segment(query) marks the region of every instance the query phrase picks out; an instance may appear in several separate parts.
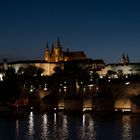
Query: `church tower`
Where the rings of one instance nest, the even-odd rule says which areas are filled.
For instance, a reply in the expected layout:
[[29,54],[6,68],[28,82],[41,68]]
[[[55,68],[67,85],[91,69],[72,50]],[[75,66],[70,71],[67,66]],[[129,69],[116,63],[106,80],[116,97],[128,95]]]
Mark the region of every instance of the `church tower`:
[[62,58],[61,59],[62,55],[62,49],[60,44],[59,37],[58,38],[58,39],[55,45],[54,50],[55,62],[59,62]]
[[121,64],[125,64],[125,57],[124,52],[121,58]]
[[129,58],[128,53],[126,57],[125,58],[124,52],[121,59],[121,64],[129,64]]
[[46,47],[45,54],[45,60],[49,62],[50,62],[50,51],[48,46],[48,42]]
[[51,62],[54,62],[55,60],[54,47],[53,43],[52,42],[51,54],[50,53],[51,58]]
[[127,64],[129,64],[129,58],[128,53],[125,60],[126,65]]

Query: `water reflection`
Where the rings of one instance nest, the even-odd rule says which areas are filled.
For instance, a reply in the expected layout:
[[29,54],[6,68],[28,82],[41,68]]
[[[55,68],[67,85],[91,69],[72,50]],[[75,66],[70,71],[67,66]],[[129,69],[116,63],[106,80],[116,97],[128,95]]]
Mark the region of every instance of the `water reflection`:
[[83,114],[83,120],[82,118],[83,126],[84,128],[85,124],[85,114]]
[[43,129],[43,131],[41,135],[42,139],[47,137],[47,128],[48,130],[47,126],[48,120],[47,119],[47,115],[45,114],[41,117],[43,117],[42,125]]
[[82,119],[83,123],[82,121],[83,127],[82,125],[81,132],[80,139],[85,140],[85,139],[92,140],[96,140],[96,130],[95,125],[96,127],[95,122],[96,121],[93,121],[92,115],[88,114],[83,114],[83,121]]
[[19,120],[16,120],[16,136],[18,139],[19,135]]
[[130,116],[126,115],[127,116],[123,116],[122,119],[122,139],[125,140],[132,140],[132,133],[131,120]]
[[63,117],[62,124],[62,136],[63,136],[62,140],[66,140],[68,137],[68,123],[67,116],[65,115],[61,116]]
[[54,122],[56,125],[56,113],[54,113]]
[[[131,139],[139,140],[140,138],[139,132],[140,128],[140,117],[138,118],[132,118],[128,115],[121,116],[112,118],[103,118],[105,117],[100,118],[96,117],[92,114],[85,113],[80,115],[67,114],[61,113],[63,112],[57,113],[35,114],[32,112],[29,113],[28,118],[16,120],[12,124],[11,121],[9,127],[13,124],[12,128],[14,128],[15,139],[18,140],[26,139],[27,140],[74,140],[72,139],[79,140],[110,140],[108,139],[115,140],[133,140]],[[0,130],[4,130],[5,129],[3,128],[8,128],[3,126]],[[1,131],[0,138],[2,138],[2,133]],[[11,132],[7,129],[6,129],[6,132]],[[2,123],[4,124],[3,120]],[[7,126],[7,121],[6,124]]]
[[33,112],[30,112],[28,124],[28,135],[29,139],[34,139],[34,117]]

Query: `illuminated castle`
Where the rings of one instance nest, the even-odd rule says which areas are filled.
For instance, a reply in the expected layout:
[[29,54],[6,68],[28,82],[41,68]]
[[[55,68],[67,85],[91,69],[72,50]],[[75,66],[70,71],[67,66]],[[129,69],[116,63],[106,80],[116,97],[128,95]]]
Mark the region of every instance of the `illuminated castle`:
[[[35,66],[39,68],[43,68],[44,70],[43,75],[52,75],[55,71],[54,72],[55,67],[61,67],[59,68],[64,69],[64,65],[65,61],[72,60],[78,60],[83,61],[88,59],[83,51],[73,51],[73,52],[68,49],[65,51],[62,50],[62,47],[59,40],[59,38],[58,36],[57,42],[53,45],[52,46],[51,51],[49,48],[48,43],[45,50],[44,60],[23,60],[11,62],[4,61],[3,63],[0,63],[0,68],[4,68],[6,71],[8,68],[9,67],[13,67],[17,73],[20,68],[26,68],[30,65],[31,65]],[[0,76],[0,81],[1,79],[1,74]]]
[[52,44],[52,47],[50,51],[49,47],[47,42],[47,44],[45,52],[44,59],[48,62],[57,62],[64,61],[73,60],[77,60],[86,59],[87,58],[84,52],[82,51],[78,51],[70,52],[68,48],[67,51],[63,51],[62,48],[61,43],[60,45],[59,36],[58,39],[56,43],[54,44],[56,45]]

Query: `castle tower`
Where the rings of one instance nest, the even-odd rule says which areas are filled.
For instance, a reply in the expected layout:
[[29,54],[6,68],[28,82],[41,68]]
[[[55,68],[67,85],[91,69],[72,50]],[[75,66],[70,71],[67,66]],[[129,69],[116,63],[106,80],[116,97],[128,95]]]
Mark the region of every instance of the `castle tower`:
[[49,62],[50,60],[50,51],[48,46],[48,42],[46,47],[45,54],[45,60]]
[[123,54],[121,58],[121,64],[125,64],[125,60],[126,60],[124,53]]
[[58,36],[57,40],[56,47],[61,48],[59,36]]
[[128,64],[129,64],[129,58],[128,53],[125,59],[125,63]]
[[62,49],[60,43],[59,36],[58,39],[55,45],[54,50],[55,62],[57,62],[61,60],[62,53],[61,55]]
[[129,64],[129,58],[128,53],[126,57],[125,58],[124,52],[121,59],[121,64]]
[[7,59],[3,59],[3,70],[6,71],[8,70],[8,64]]

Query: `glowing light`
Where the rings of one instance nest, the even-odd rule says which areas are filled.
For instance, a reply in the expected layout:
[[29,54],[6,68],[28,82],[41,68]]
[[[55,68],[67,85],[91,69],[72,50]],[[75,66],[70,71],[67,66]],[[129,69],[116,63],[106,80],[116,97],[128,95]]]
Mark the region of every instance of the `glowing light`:
[[0,81],[3,81],[3,76],[4,75],[0,74]]
[[89,84],[91,85],[87,85],[90,87],[95,86],[93,84]]
[[30,117],[33,117],[33,112],[30,112]]
[[125,78],[128,78],[128,76],[127,74]]
[[79,89],[79,85],[77,80],[76,83],[76,88]]
[[33,85],[31,85],[30,90],[30,92],[34,92],[32,91],[35,90],[35,86],[34,88]]
[[91,82],[93,79],[90,79]]
[[97,86],[96,88],[97,92],[99,89]]
[[127,109],[122,109],[122,112],[129,111],[131,111],[131,109],[129,108]]
[[68,87],[66,86],[62,87],[65,89]]
[[29,119],[29,127],[28,125],[29,131],[29,136],[32,137],[34,133],[34,117],[33,119],[34,115],[33,117],[33,112],[30,112]]
[[83,112],[87,111],[91,111],[92,109],[92,107],[85,107],[84,109],[83,107]]
[[47,91],[47,88],[45,86],[44,90]]
[[85,110],[85,108],[83,108],[83,113]]
[[83,114],[83,119],[82,120],[84,126],[85,124],[85,114]]
[[126,82],[125,85],[129,85],[130,83],[131,82]]
[[100,76],[101,79],[103,79],[103,76]]
[[56,113],[54,113],[54,122],[56,125]]
[[30,89],[30,92],[33,92],[33,89]]
[[85,86],[83,89],[84,93],[86,90]]

